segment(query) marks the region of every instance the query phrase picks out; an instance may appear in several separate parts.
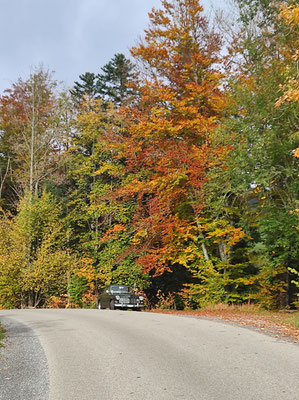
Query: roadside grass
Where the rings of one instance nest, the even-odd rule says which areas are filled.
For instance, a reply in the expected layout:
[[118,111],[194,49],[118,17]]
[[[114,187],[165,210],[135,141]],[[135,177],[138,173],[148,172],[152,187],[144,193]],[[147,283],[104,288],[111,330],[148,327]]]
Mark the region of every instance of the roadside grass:
[[5,345],[3,343],[5,336],[5,332],[1,325],[0,326],[0,348]]
[[284,319],[286,323],[288,323],[294,326],[299,330],[299,311],[295,312],[297,313],[292,314],[288,314],[280,317]]
[[265,310],[259,306],[250,304],[238,305],[217,304],[215,305],[210,305],[198,310],[187,311],[167,310],[160,310],[158,309],[150,310],[151,312],[168,313],[182,315],[186,315],[203,318],[207,318],[221,320],[239,325],[252,327],[261,332],[280,338],[285,338],[299,343],[299,310],[291,310],[271,311]]

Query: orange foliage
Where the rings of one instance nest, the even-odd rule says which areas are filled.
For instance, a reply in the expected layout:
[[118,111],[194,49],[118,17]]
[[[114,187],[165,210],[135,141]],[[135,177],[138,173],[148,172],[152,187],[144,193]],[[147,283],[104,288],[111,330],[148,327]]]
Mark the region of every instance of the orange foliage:
[[63,294],[58,297],[59,296],[51,296],[49,300],[47,302],[47,308],[52,308],[56,309],[61,308],[66,308],[68,303],[68,296],[65,294]]
[[216,165],[221,166],[227,150],[225,147],[216,147],[212,145],[213,133],[220,123],[222,110],[224,106],[224,97],[220,89],[222,75],[216,66],[219,61],[220,47],[220,37],[210,30],[207,19],[202,15],[202,7],[197,0],[177,0],[170,2],[162,0],[163,9],[159,10],[153,9],[149,16],[151,21],[144,40],[131,50],[132,54],[138,62],[142,64],[147,78],[135,85],[140,95],[139,104],[129,106],[121,111],[129,121],[128,134],[123,142],[128,171],[136,175],[134,180],[120,190],[119,196],[138,198],[138,205],[134,220],[137,230],[134,240],[136,250],[142,254],[139,261],[147,271],[153,269],[159,274],[164,272],[170,263],[179,261],[173,255],[178,253],[173,242],[174,235],[184,241],[184,235],[179,235],[179,231],[187,232],[190,225],[194,225],[198,214],[204,205],[204,195],[201,188],[205,182],[209,168]]
[[121,232],[126,229],[124,225],[120,224],[115,224],[114,226],[107,230],[107,231],[103,237],[102,235],[101,242],[105,242],[109,240],[115,239],[117,233]]
[[93,305],[91,304],[96,304],[97,298],[97,296],[93,293],[93,289],[89,289],[86,293],[83,294],[82,299],[83,303],[87,305],[88,306]]

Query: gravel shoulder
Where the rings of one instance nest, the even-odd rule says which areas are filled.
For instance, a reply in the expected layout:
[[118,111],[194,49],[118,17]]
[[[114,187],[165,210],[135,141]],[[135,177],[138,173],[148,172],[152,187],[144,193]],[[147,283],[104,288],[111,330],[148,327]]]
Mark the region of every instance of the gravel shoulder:
[[4,345],[0,350],[0,400],[47,400],[49,391],[49,382],[47,360],[43,349],[38,338],[32,329],[28,326],[15,320],[6,318],[1,318],[1,324],[6,331]]

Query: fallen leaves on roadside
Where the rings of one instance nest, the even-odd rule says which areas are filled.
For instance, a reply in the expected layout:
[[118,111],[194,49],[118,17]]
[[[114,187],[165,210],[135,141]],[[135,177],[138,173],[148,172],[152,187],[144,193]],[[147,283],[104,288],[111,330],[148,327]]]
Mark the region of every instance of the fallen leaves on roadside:
[[284,321],[283,317],[276,314],[268,314],[266,315],[238,313],[239,312],[200,310],[202,311],[187,311],[165,310],[149,310],[149,312],[154,312],[190,316],[200,318],[219,320],[245,327],[250,327],[262,333],[269,335],[278,339],[283,339],[295,343],[299,343],[299,329],[292,325]]

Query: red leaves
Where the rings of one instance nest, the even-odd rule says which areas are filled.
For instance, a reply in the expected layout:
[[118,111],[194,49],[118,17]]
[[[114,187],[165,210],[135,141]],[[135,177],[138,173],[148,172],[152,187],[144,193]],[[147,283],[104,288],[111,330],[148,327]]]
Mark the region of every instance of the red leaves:
[[222,148],[213,148],[210,144],[214,129],[218,126],[220,119],[220,112],[224,104],[223,96],[219,88],[221,73],[215,70],[213,65],[219,58],[219,37],[208,30],[208,22],[201,14],[202,8],[197,0],[177,0],[173,2],[162,1],[163,10],[153,10],[150,14],[150,27],[146,32],[145,40],[131,50],[133,55],[143,65],[148,77],[139,84],[140,99],[138,104],[121,111],[130,121],[128,128],[129,135],[125,139],[124,143],[127,171],[139,175],[119,191],[122,196],[137,196],[138,205],[134,217],[137,232],[134,241],[136,251],[142,255],[139,259],[146,271],[154,269],[157,275],[168,269],[170,264],[185,259],[176,251],[180,240],[184,242],[190,225],[195,224],[195,210],[199,211],[203,205],[202,185],[206,180],[207,172],[211,166],[219,165],[226,149]]
[[[150,27],[146,32],[145,40],[131,50],[133,55],[144,67],[146,77],[134,86],[140,94],[138,102],[128,105],[120,110],[121,116],[126,123],[121,135],[111,132],[106,147],[119,145],[119,157],[123,157],[126,177],[113,195],[115,200],[126,202],[133,200],[136,205],[132,220],[134,234],[131,251],[138,256],[138,262],[142,264],[146,272],[152,271],[156,274],[161,274],[170,268],[171,264],[180,263],[186,266],[190,260],[201,256],[197,250],[202,248],[197,242],[199,232],[190,234],[190,229],[194,230],[199,213],[204,205],[203,185],[206,183],[208,170],[216,165],[221,167],[227,150],[223,145],[218,147],[212,146],[213,135],[221,120],[220,113],[224,104],[224,98],[219,88],[222,75],[214,66],[219,57],[219,37],[209,30],[207,20],[201,15],[202,7],[197,0],[176,0],[172,2],[162,1],[163,10],[153,10],[150,14]],[[116,238],[114,228],[107,231],[103,239]]]

